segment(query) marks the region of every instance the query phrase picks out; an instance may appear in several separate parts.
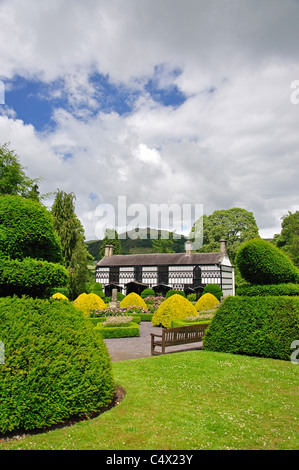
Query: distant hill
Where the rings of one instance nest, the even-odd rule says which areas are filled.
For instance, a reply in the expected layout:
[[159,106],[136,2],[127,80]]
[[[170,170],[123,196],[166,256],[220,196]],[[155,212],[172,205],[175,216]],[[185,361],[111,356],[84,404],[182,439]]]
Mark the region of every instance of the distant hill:
[[[150,237],[156,237],[160,239],[162,235],[170,238],[169,234],[172,233],[165,230],[159,230],[147,228],[142,228],[138,230],[138,235],[135,230],[133,230],[126,232],[126,238],[122,238],[125,234],[119,234],[122,250],[122,254],[143,254],[152,252],[153,245],[153,241]],[[99,261],[99,254],[102,240],[91,240],[86,242],[87,248],[89,252],[93,257],[95,261]],[[175,252],[180,253],[185,251],[185,243],[187,239],[184,235],[181,235],[179,239],[174,239],[173,247],[172,248]]]

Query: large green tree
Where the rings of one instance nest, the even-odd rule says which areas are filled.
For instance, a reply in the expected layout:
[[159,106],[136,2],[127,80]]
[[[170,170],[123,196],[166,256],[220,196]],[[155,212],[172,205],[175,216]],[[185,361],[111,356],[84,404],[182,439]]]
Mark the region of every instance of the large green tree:
[[88,289],[87,285],[90,280],[90,273],[88,267],[89,263],[92,262],[92,258],[88,252],[85,242],[85,238],[83,226],[75,213],[75,196],[72,192],[68,194],[61,190],[57,190],[55,200],[52,209],[52,213],[54,222],[54,226],[61,240],[66,267],[69,273],[69,296],[73,299]]
[[[234,263],[236,254],[239,247],[242,243],[259,235],[257,225],[253,213],[241,208],[233,208],[225,210],[216,210],[210,215],[202,215],[203,229],[203,246],[197,251],[202,252],[219,252],[220,240],[223,238],[227,240],[227,246],[228,254],[232,263]],[[195,223],[191,232],[191,236],[196,235],[195,228],[198,224]]]
[[105,232],[105,235],[100,248],[100,258],[103,258],[105,255],[105,246],[108,245],[113,245],[113,253],[114,255],[118,255],[122,254],[121,242],[118,236],[117,230],[108,228]]
[[292,214],[289,210],[288,214],[282,217],[282,229],[280,234],[275,235],[273,242],[278,247],[290,257],[295,265],[299,267],[299,210]]
[[33,179],[29,178],[25,173],[24,169],[20,163],[18,157],[15,152],[9,149],[8,144],[0,145],[0,195],[19,195],[23,197],[38,200],[40,199],[37,183],[41,181],[41,178]]

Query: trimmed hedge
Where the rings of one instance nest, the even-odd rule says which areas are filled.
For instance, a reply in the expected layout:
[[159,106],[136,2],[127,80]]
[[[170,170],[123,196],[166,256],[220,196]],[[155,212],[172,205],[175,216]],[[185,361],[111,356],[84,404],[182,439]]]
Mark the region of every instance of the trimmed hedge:
[[223,296],[223,292],[221,288],[218,284],[207,284],[204,289],[203,291],[203,295],[207,293],[209,293],[213,295],[220,301]]
[[289,360],[291,353],[291,343],[295,340],[299,340],[299,297],[268,297],[230,297],[226,298],[219,308],[204,338],[204,349],[214,351],[265,357]]
[[287,283],[288,284],[266,285],[254,285],[250,284],[244,285],[237,287],[236,291],[236,295],[241,296],[299,296],[299,284]]
[[133,292],[129,294],[120,302],[120,308],[140,307],[144,308],[146,311],[147,307],[147,306],[143,299],[137,294]]
[[12,431],[41,429],[64,421],[74,416],[87,416],[99,410],[110,403],[114,395],[115,389],[111,363],[107,348],[102,339],[95,334],[93,325],[87,321],[79,311],[68,301],[45,300],[28,298],[0,298],[0,339],[5,345],[5,362],[0,367],[0,433],[4,434]]
[[173,320],[171,324],[171,328],[179,327],[188,326],[195,324],[209,324],[211,323],[211,319],[207,320],[201,319],[203,320],[195,321],[190,322],[192,321],[177,320]]
[[154,297],[156,295],[154,290],[149,288],[144,289],[141,293],[141,298],[143,299],[147,297],[152,296]]
[[187,297],[184,291],[171,289],[167,292],[166,296],[166,300],[167,299],[173,295],[180,295],[185,298],[187,298]]
[[255,238],[242,244],[237,252],[236,259],[236,263],[243,278],[249,283],[259,285],[289,283],[295,283],[299,282],[299,271],[294,265],[288,256],[284,254],[281,250],[271,243],[259,238]]
[[59,285],[66,285],[68,278],[68,273],[65,267],[59,264],[45,261],[41,261],[30,258],[26,258],[21,261],[19,260],[0,259],[0,288],[3,292],[3,296],[16,294],[20,296],[24,294],[34,297],[45,295],[47,289],[52,286]]
[[104,338],[115,338],[134,337],[138,337],[140,334],[139,326],[136,322],[132,322],[130,323],[122,326],[112,327],[103,326],[100,322],[94,327],[94,331],[98,334],[99,334]]
[[190,316],[197,316],[198,314],[195,308],[192,303],[181,295],[176,294],[171,296],[163,302],[157,310],[152,317],[152,323],[155,327],[161,325],[166,328],[171,328],[171,322],[176,319],[183,319]]

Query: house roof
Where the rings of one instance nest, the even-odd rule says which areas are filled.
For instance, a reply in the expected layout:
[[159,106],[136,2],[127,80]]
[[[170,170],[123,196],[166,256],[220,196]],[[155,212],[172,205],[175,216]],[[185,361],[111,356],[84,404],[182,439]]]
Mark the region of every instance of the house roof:
[[115,255],[104,258],[98,262],[97,266],[102,267],[108,267],[119,266],[123,267],[142,266],[177,265],[212,265],[219,264],[223,257],[223,253],[194,253],[190,254],[182,253],[155,253],[151,254],[144,254],[122,255]]

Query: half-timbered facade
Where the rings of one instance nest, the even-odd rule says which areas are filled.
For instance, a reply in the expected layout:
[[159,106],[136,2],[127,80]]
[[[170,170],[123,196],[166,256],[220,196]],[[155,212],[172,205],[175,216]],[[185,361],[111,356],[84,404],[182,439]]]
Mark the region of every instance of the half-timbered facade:
[[207,284],[217,284],[221,287],[224,297],[235,294],[234,285],[234,269],[228,257],[226,250],[226,243],[223,239],[220,244],[220,252],[216,253],[194,253],[189,249],[184,253],[163,253],[124,255],[114,255],[111,251],[111,247],[105,252],[106,256],[97,264],[96,271],[96,281],[102,284],[103,289],[107,286],[116,285],[125,295],[127,292],[127,286],[135,282],[143,287],[148,287],[154,289],[158,286],[163,285],[172,289],[183,290],[189,292],[196,291],[196,288],[203,287]]

